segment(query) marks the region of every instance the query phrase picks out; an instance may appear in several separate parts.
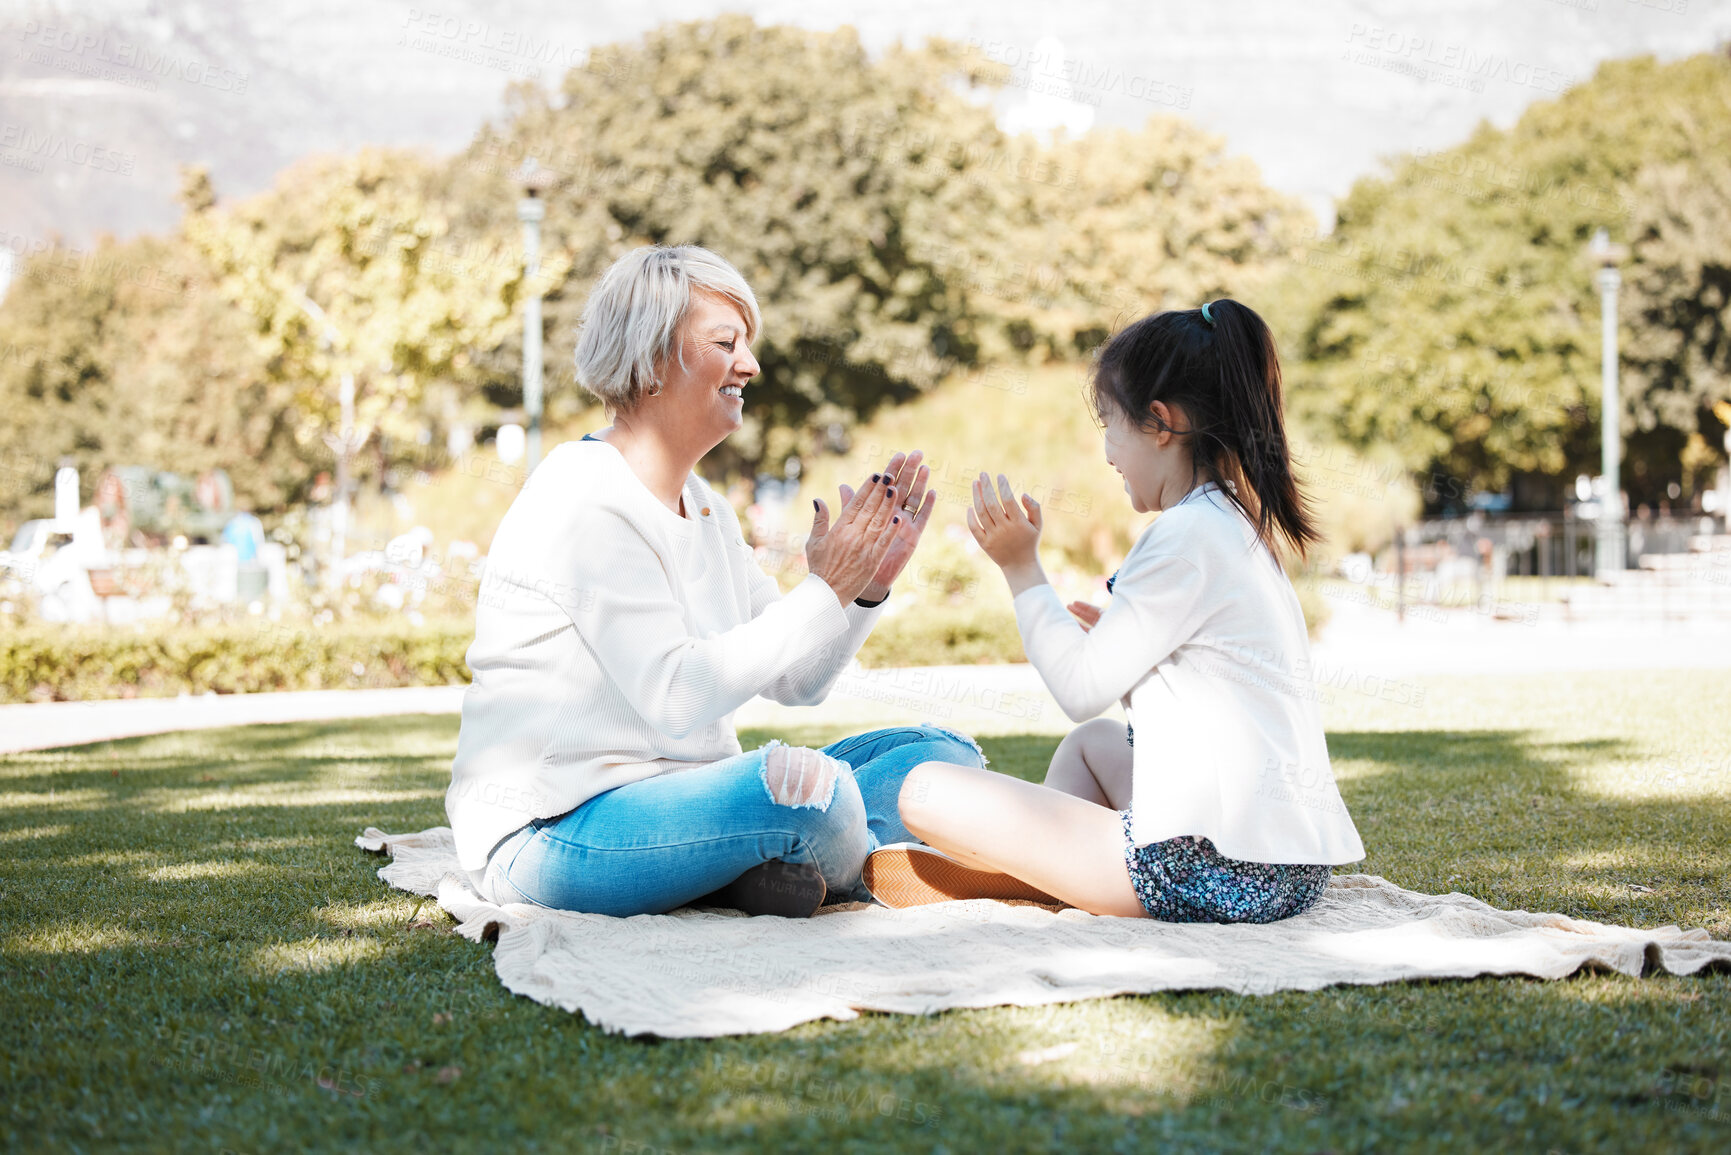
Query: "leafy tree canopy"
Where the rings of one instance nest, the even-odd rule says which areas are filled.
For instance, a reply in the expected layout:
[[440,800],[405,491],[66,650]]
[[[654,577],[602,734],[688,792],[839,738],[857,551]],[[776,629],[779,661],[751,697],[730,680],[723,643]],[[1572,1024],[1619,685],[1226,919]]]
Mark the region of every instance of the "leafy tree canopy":
[[534,85],[515,88],[510,122],[477,137],[465,162],[508,170],[529,156],[558,176],[547,195],[547,245],[570,254],[572,282],[550,300],[551,355],[566,382],[577,317],[594,278],[621,252],[644,243],[701,243],[730,259],[754,287],[764,314],[764,330],[753,350],[765,371],[747,408],[749,427],[728,446],[746,459],[783,456],[799,443],[791,431],[806,423],[841,422],[935,382],[949,359],[971,358],[992,340],[969,308],[965,281],[945,273],[976,263],[976,225],[998,213],[999,188],[990,181],[969,179],[980,159],[1003,147],[989,110],[958,93],[971,74],[961,57],[938,46],[870,61],[851,29],[828,33],[756,25],[744,16],[666,26],[637,43],[603,48],[566,76],[555,107]]
[[[351,374],[355,388],[355,427],[346,434],[357,449],[377,433],[413,442],[426,428],[420,409],[427,385],[462,374],[475,350],[497,346],[511,324],[525,277],[515,234],[486,228],[486,217],[472,215],[461,174],[409,151],[367,149],[351,156],[316,156],[289,169],[270,191],[232,207],[218,206],[196,186],[186,194],[185,234],[219,276],[224,293],[250,318],[258,350],[274,379],[292,384],[302,419],[296,436],[309,445],[338,427],[339,381]],[[558,261],[543,265],[543,275],[554,280],[565,271]]]
[[1622,324],[1637,331],[1625,377],[1626,479],[1636,500],[1649,500],[1683,469],[1677,453],[1690,435],[1719,430],[1710,401],[1726,395],[1723,276],[1731,236],[1715,223],[1724,157],[1731,154],[1731,60],[1700,55],[1664,66],[1647,57],[1608,62],[1589,83],[1531,108],[1506,132],[1485,125],[1456,149],[1396,157],[1387,176],[1359,181],[1341,206],[1335,232],[1306,245],[1273,313],[1288,355],[1295,410],[1354,445],[1395,449],[1414,470],[1434,469],[1477,488],[1500,489],[1525,474],[1560,478],[1597,470],[1600,306],[1587,242],[1599,226],[1632,250]]
[[246,323],[220,295],[205,265],[189,247],[175,240],[147,236],[124,242],[105,240],[84,253],[58,248],[24,263],[0,317],[0,523],[51,514],[53,472],[63,456],[80,468],[87,502],[98,473],[109,465],[138,464],[190,474],[219,465],[228,471],[239,495],[260,508],[274,508],[304,493],[313,465],[295,442],[293,398],[265,372],[249,341]]
[[1008,70],[940,40],[870,59],[850,28],[826,33],[727,18],[665,27],[637,43],[603,48],[567,76],[555,103],[532,86],[518,87],[507,123],[479,135],[461,165],[506,172],[531,157],[558,176],[548,198],[548,241],[571,256],[571,280],[550,302],[552,381],[566,382],[577,317],[594,278],[619,254],[642,243],[700,243],[736,263],[759,296],[766,324],[754,351],[764,368],[744,431],[723,446],[724,466],[778,466],[789,453],[812,447],[811,429],[842,425],[928,388],[957,366],[1039,351],[1071,356],[1143,311],[1256,281],[1296,234],[1304,210],[1262,185],[1252,165],[1223,157],[1220,141],[1174,118],[1154,118],[1142,132],[1101,133],[1048,146],[1002,134],[984,100]]

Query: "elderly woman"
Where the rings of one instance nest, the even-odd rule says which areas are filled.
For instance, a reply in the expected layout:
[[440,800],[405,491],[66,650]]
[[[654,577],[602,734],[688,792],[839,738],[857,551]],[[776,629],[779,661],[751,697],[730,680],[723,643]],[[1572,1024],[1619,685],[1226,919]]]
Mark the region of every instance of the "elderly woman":
[[897,454],[856,492],[844,485],[837,514],[818,500],[806,552],[809,574],[786,595],[756,564],[731,507],[692,470],[701,458],[741,425],[745,391],[760,368],[750,351],[761,321],[754,293],[731,264],[700,247],[653,247],[629,252],[601,277],[584,310],[575,358],[578,380],[605,403],[611,426],[549,452],[511,505],[494,538],[483,579],[457,751],[446,803],[461,865],[484,897],[619,916],[661,912],[701,899],[757,913],[807,916],[825,900],[863,899],[862,862],[879,845],[915,841],[900,821],[896,803],[905,775],[925,761],[984,764],[973,740],[929,726],[878,730],[812,750],[779,743],[743,753],[732,722],[735,710],[758,694],[789,706],[819,704],[869,634],[892,584],[920,539],[935,503],[919,453]]

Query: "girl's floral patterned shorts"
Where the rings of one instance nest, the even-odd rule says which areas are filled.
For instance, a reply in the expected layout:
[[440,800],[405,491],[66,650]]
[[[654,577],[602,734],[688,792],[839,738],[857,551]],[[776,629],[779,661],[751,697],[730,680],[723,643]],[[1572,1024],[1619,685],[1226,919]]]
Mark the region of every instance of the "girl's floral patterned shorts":
[[1220,854],[1206,837],[1182,836],[1138,847],[1131,837],[1131,810],[1119,811],[1126,841],[1125,858],[1134,890],[1151,917],[1167,922],[1266,923],[1293,917],[1312,907],[1330,884],[1330,865],[1256,863],[1228,858]]

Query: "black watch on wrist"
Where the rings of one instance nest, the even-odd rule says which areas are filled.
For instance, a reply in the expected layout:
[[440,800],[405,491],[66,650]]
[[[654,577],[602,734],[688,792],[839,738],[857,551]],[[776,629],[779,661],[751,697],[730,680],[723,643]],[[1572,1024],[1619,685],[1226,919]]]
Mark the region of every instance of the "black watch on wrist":
[[887,593],[884,598],[873,601],[868,601],[862,598],[856,598],[854,604],[863,608],[874,608],[880,605],[887,599]]

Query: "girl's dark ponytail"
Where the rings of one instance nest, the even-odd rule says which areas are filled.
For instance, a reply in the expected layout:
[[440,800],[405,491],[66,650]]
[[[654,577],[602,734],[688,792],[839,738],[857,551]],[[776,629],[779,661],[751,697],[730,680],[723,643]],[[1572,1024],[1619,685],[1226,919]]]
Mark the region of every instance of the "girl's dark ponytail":
[[1095,361],[1092,393],[1097,415],[1105,419],[1113,408],[1129,416],[1141,429],[1163,429],[1150,407],[1155,400],[1179,407],[1188,419],[1195,477],[1216,482],[1244,512],[1264,544],[1274,551],[1277,533],[1302,557],[1321,539],[1292,470],[1291,455],[1284,429],[1281,373],[1272,334],[1258,314],[1236,301],[1221,298],[1200,309],[1161,312],[1133,323],[1109,341]]

